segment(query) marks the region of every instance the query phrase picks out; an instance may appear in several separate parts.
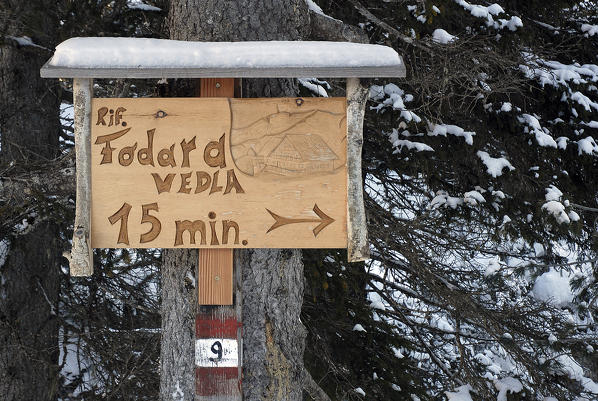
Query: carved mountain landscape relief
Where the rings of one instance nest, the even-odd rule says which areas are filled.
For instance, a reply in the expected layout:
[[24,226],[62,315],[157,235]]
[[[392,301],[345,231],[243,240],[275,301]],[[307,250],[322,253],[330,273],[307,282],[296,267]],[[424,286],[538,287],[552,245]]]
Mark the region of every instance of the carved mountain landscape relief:
[[345,165],[346,161],[341,147],[347,146],[339,140],[338,135],[333,135],[345,126],[345,110],[331,110],[318,108],[318,101],[311,104],[300,99],[289,99],[288,104],[278,105],[274,108],[264,108],[262,115],[244,115],[241,104],[231,103],[232,123],[230,138],[231,154],[236,167],[245,174],[258,177],[277,176],[292,177],[303,177],[315,174],[330,174]]
[[255,98],[95,98],[92,104],[93,125],[91,134],[92,194],[92,247],[171,248],[344,248],[347,244],[347,187],[346,98]]

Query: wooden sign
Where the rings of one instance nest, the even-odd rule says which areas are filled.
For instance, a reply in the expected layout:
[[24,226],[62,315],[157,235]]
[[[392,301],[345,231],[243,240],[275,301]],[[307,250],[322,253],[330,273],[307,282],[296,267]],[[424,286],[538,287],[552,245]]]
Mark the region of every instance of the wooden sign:
[[118,99],[96,98],[92,102],[91,125],[92,183],[91,242],[93,247],[172,248],[347,248],[347,185],[346,98],[277,98],[255,99],[211,98],[170,98]]

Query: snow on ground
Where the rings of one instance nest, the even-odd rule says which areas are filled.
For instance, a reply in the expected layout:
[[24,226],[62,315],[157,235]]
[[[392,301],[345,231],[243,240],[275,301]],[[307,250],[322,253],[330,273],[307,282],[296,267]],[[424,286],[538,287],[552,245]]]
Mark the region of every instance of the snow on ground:
[[511,171],[515,169],[507,159],[503,158],[494,158],[490,156],[487,152],[482,151],[478,151],[477,155],[482,161],[486,165],[488,174],[495,178],[502,175],[502,169],[507,168]]
[[60,327],[59,332],[59,339],[58,343],[59,355],[59,364],[62,368],[59,375],[65,380],[65,386],[82,377],[82,379],[72,393],[72,396],[76,396],[94,386],[95,382],[92,372],[92,363],[79,351],[85,347],[83,338],[70,337],[71,333],[65,337],[64,332],[64,327]]
[[242,42],[193,42],[143,38],[127,38],[89,37],[68,39],[57,46],[55,53],[48,65],[54,67],[77,68],[181,68],[189,67],[196,68],[239,68],[308,67],[338,67],[342,66],[355,67],[393,66],[402,65],[402,61],[394,49],[386,46],[366,44],[337,42],[286,42],[282,41]]
[[459,38],[458,37],[450,34],[446,31],[443,29],[437,29],[433,31],[432,37],[433,41],[440,44],[449,44],[457,40]]

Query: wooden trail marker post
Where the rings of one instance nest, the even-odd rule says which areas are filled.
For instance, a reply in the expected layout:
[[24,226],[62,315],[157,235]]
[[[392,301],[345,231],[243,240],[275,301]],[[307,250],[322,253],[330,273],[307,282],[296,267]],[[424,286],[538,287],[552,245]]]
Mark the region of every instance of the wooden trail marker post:
[[[186,42],[152,39],[114,38],[73,38],[62,43],[40,72],[45,78],[73,78],[77,188],[77,201],[72,250],[68,256],[73,277],[93,274],[92,248],[112,247],[143,248],[200,248],[198,268],[198,301],[201,305],[196,320],[196,398],[202,400],[241,400],[242,355],[240,273],[232,271],[233,248],[347,248],[349,262],[362,261],[369,257],[361,168],[363,121],[368,92],[358,78],[405,76],[405,68],[397,52],[385,46],[327,42]],[[347,98],[234,99],[235,78],[292,78],[308,76],[347,78]],[[201,98],[101,99],[92,97],[93,78],[200,78]]]
[[[240,265],[233,269],[233,248],[227,249],[203,249],[199,251],[197,282],[199,310],[196,319],[196,341],[195,348],[196,370],[196,394],[200,399],[211,400],[223,399],[230,400],[242,400],[241,386],[242,374],[242,309],[241,276]],[[199,94],[202,97],[220,97],[231,98],[235,96],[235,79],[231,78],[216,79],[212,78],[201,78]]]

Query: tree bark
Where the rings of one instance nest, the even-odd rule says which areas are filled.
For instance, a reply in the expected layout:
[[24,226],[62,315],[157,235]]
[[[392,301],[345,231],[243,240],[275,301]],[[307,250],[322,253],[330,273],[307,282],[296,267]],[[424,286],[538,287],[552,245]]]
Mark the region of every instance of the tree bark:
[[[2,400],[55,400],[58,388],[58,324],[57,313],[60,282],[59,255],[59,235],[55,222],[43,221],[42,212],[28,214],[28,222],[0,237],[0,392]],[[60,125],[59,118],[59,87],[56,80],[44,80],[40,78],[39,69],[50,54],[41,47],[21,46],[15,41],[3,39],[0,45],[0,160],[3,169],[26,171],[57,156]],[[20,2],[4,1],[0,22],[3,35],[18,37],[28,34],[38,46],[53,48],[58,22],[53,12],[55,2],[48,1]],[[0,187],[0,199],[12,206],[10,194]]]
[[[250,249],[236,252],[235,262],[241,266],[243,277],[243,396],[246,401],[261,400],[297,401],[302,399],[303,357],[305,342],[305,329],[300,321],[304,282],[301,254],[300,250],[262,249]],[[308,9],[304,0],[282,0],[272,1],[250,0],[171,0],[168,21],[170,38],[180,40],[231,41],[260,40],[301,40],[307,38],[310,29]],[[243,81],[244,96],[252,97],[296,96],[297,85],[293,80],[257,79]],[[183,330],[194,322],[190,317],[188,322],[181,322]],[[165,254],[165,265],[172,257],[170,251]],[[180,346],[169,342],[170,347]],[[180,369],[186,369],[186,362]],[[187,342],[192,339],[180,339]],[[175,251],[185,253],[192,251]]]
[[176,249],[169,249],[163,251],[163,259],[161,273],[161,316],[162,320],[161,327],[162,331],[160,361],[160,400],[185,401],[193,400],[195,392],[195,376],[194,372],[195,364],[194,354],[195,332],[194,326],[197,300],[195,289],[186,279],[189,273],[194,274],[198,261],[198,255],[197,250]]

